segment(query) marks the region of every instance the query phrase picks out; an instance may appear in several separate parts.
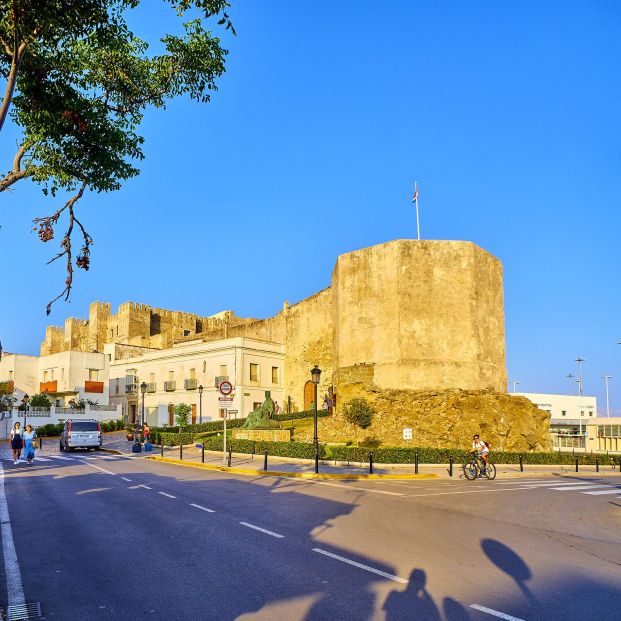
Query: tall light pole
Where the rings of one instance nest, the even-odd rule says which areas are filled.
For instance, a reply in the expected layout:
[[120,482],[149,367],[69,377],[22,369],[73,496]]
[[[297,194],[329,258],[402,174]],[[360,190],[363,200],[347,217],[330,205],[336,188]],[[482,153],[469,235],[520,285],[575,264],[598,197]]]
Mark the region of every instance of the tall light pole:
[[612,376],[608,375],[603,375],[602,378],[605,382],[606,398],[606,409],[607,417],[610,417],[609,399],[609,395],[608,384],[609,379],[612,379]]
[[575,376],[571,373],[569,373],[566,377],[568,378],[569,384],[569,390],[568,395],[571,395],[572,393],[572,380]]
[[[580,398],[581,399],[583,392],[583,383],[582,366],[585,361],[585,359],[580,356],[574,361],[577,362],[579,367],[578,384],[578,394],[579,398],[578,405],[580,408],[581,404]],[[582,417],[580,409],[578,410],[579,414],[579,431],[581,438],[583,433],[582,422]]]
[[318,473],[319,452],[318,445],[318,420],[317,393],[320,380],[321,371],[317,365],[311,370],[311,376],[314,387],[314,438],[315,460],[315,473]]
[[144,430],[145,401],[145,394],[147,390],[147,385],[144,381],[140,384],[140,388],[142,396],[142,413],[141,415],[142,427]]
[[202,402],[203,386],[199,384],[198,388],[199,396],[199,424],[202,424]]
[[516,387],[519,383],[519,381],[510,381],[509,384],[510,382],[513,386],[513,394],[517,393],[516,392]]

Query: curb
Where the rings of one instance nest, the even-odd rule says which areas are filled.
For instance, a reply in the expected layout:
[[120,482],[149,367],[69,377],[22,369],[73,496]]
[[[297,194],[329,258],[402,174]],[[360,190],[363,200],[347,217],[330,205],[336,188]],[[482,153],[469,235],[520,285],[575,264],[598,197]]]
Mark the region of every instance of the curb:
[[256,470],[214,465],[158,456],[150,456],[145,459],[182,466],[249,476],[269,476],[306,479],[315,480],[319,479],[354,480],[405,480],[436,479],[440,477],[436,474],[355,474],[305,473],[282,471],[275,471]]
[[113,449],[101,446],[99,450],[100,452],[104,452],[114,454],[123,455],[124,453],[115,449]]

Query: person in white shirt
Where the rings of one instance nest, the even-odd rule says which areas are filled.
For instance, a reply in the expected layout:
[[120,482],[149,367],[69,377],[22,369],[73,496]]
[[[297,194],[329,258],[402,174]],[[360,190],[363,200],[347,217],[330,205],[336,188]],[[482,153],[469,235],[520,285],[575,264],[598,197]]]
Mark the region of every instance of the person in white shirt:
[[479,435],[475,434],[473,438],[472,447],[472,452],[475,452],[484,462],[486,469],[489,463],[488,461],[489,449],[486,443],[480,439]]

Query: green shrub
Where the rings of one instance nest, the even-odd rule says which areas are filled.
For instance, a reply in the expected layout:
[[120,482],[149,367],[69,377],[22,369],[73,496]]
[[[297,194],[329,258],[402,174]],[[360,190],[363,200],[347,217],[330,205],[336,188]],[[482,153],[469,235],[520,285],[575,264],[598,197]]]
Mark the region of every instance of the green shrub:
[[36,428],[36,434],[40,437],[48,437],[59,436],[63,429],[64,425],[62,423],[58,424],[47,424],[40,426]]
[[344,412],[344,416],[347,421],[363,429],[367,429],[371,424],[376,411],[364,398],[354,398],[345,405]]
[[29,402],[29,406],[33,407],[50,408],[52,404],[49,398],[46,394],[42,393],[40,394],[36,394],[31,396]]
[[179,427],[184,429],[188,427],[188,422],[191,411],[191,406],[184,403],[179,403],[181,404],[176,405],[174,409],[175,421]]

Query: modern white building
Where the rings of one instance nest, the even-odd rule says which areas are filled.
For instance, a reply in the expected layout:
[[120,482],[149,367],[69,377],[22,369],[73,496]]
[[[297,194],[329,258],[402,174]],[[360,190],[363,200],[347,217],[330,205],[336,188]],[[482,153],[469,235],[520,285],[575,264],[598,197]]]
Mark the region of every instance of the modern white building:
[[[176,344],[167,349],[159,350],[112,344],[105,344],[104,351],[109,367],[109,396],[111,404],[120,404],[129,422],[141,421],[144,399],[144,418],[151,425],[174,425],[174,407],[182,402],[191,406],[191,423],[206,422],[224,417],[224,411],[219,402],[219,384],[226,379],[234,386],[233,403],[229,407],[229,418],[245,417],[264,401],[266,391],[270,391],[272,399],[282,407],[284,396],[284,345],[243,337],[206,342],[201,339]],[[144,382],[145,388],[144,395],[141,386]]]
[[592,419],[597,417],[597,408],[596,397],[590,396],[560,395],[536,393],[516,393],[516,395],[526,397],[540,409],[547,411],[551,414],[551,425],[572,426],[578,426],[587,424]]

